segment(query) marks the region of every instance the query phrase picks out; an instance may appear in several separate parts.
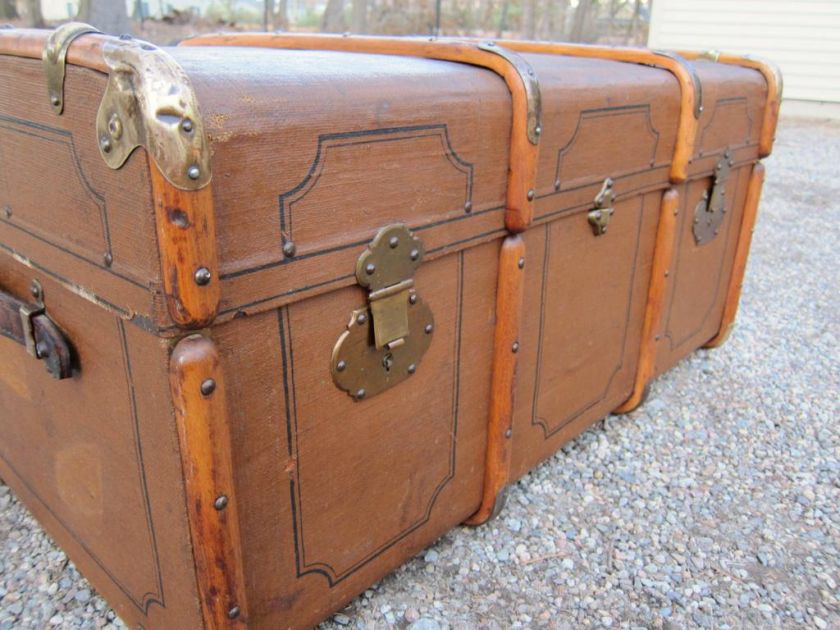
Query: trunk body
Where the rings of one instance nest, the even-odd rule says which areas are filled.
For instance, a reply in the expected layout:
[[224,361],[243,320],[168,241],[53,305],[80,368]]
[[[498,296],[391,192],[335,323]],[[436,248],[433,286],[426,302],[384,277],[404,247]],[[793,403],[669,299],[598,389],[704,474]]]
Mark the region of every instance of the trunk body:
[[[680,137],[682,87],[668,70],[635,63],[523,52],[519,61],[539,78],[543,104],[533,189],[533,219],[519,235],[510,233],[508,196],[516,95],[496,72],[474,65],[411,56],[260,48],[256,43],[230,51],[236,37],[165,50],[193,91],[201,112],[166,125],[178,139],[204,138],[208,164],[194,154],[136,148],[119,169],[108,166],[126,133],[93,132],[109,79],[98,35],[82,36],[70,48],[60,116],[48,100],[41,54],[44,31],[0,32],[0,207],[0,293],[43,310],[72,347],[73,377],[56,381],[15,338],[0,338],[0,473],[129,625],[147,628],[310,628],[457,524],[485,520],[500,490],[601,417],[626,403],[649,379],[719,334],[742,251],[767,86],[756,70],[697,61],[705,96],[687,181],[674,185],[671,166]],[[724,213],[707,211],[703,195],[719,200],[723,155],[728,156]],[[396,314],[408,314],[403,338],[379,344]],[[398,269],[382,290],[373,284]]]

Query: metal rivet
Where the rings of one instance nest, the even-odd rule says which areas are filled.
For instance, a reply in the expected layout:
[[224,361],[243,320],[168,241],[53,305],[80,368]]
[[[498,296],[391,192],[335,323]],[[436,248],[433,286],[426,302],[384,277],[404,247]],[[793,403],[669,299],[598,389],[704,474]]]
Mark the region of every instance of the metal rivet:
[[37,300],[40,300],[43,296],[43,290],[41,285],[38,280],[32,280],[30,288],[31,295]]
[[542,131],[540,126],[537,126],[534,130],[535,135],[539,136],[540,134],[541,136],[541,131]]
[[408,366],[407,370],[409,374],[414,374],[416,371],[416,365],[412,363]]
[[532,201],[534,199],[535,195],[535,191],[532,189],[528,191],[527,195],[527,199],[530,201]]
[[117,114],[112,114],[108,122],[108,129],[110,134],[113,139],[118,140],[121,138],[123,131],[123,126],[121,120]]
[[361,313],[357,316],[356,321],[358,325],[363,325],[367,320],[365,313]]
[[360,400],[364,398],[366,394],[365,388],[361,388],[357,390],[356,395],[356,399]]
[[416,294],[412,293],[409,297],[409,303],[413,305],[416,304],[417,300],[418,299]]
[[35,348],[36,358],[41,359],[46,358],[49,354],[49,348],[45,342],[38,342]]
[[410,253],[410,257],[412,261],[414,261],[418,260],[420,254],[418,249],[412,249]]
[[520,347],[520,345],[518,341],[515,341],[512,345],[512,351],[513,353],[517,353]]
[[216,388],[216,383],[214,379],[208,378],[202,382],[200,388],[202,395],[208,396],[214,392]]
[[518,261],[518,267],[519,269],[523,269],[525,266],[525,261],[524,257],[520,257]]
[[190,179],[195,180],[199,179],[201,173],[199,167],[196,165],[192,165],[187,169],[187,174]]
[[240,613],[240,609],[239,607],[234,605],[229,609],[228,614],[228,618],[231,619],[235,619],[239,617]]
[[53,106],[57,106],[61,104],[61,100],[57,95],[53,95],[51,98],[51,102]]
[[656,335],[655,337],[655,341],[657,341],[657,342],[661,339],[661,335]]
[[368,263],[365,268],[366,274],[370,275],[374,274],[376,270],[376,267],[374,263]]
[[192,121],[188,118],[184,118],[181,123],[181,128],[184,132],[188,133],[192,132],[194,127]]
[[560,189],[561,183],[559,179],[558,179],[554,181],[554,187],[557,192]]
[[510,438],[512,435],[512,431],[509,427],[509,429],[507,429],[504,435],[506,438]]
[[219,511],[223,510],[227,507],[228,503],[228,497],[224,495],[221,495],[215,499],[214,505],[215,509]]
[[464,205],[464,209],[466,213],[470,213],[472,210],[473,205],[471,201],[467,201]]
[[11,206],[7,205],[3,207],[3,213],[6,219],[12,218],[11,217],[13,213]]
[[108,267],[110,267],[113,263],[113,255],[109,252],[104,254],[103,259],[104,264]]
[[119,34],[119,39],[125,41],[129,41],[133,39],[132,35],[128,33],[124,33],[120,35]]
[[399,238],[396,236],[392,236],[389,240],[389,246],[393,249],[399,246]]
[[111,141],[108,137],[103,135],[100,139],[100,148],[104,153],[108,153],[111,151],[112,147]]
[[426,334],[428,334],[432,333],[433,329],[433,325],[430,323],[431,324],[427,324],[424,329]]
[[486,41],[486,46],[490,47],[494,47],[495,46],[495,42],[491,41],[487,42]]
[[289,257],[293,257],[296,253],[296,246],[294,242],[290,241],[286,241],[283,245],[282,251],[283,249],[284,256]]
[[669,276],[669,270],[667,270],[664,272],[664,276],[667,277]]
[[336,365],[336,370],[340,372],[345,370],[346,368],[346,361],[342,360],[340,360]]
[[205,267],[201,267],[197,269],[194,275],[195,282],[200,286],[204,286],[210,283],[212,278],[210,270]]

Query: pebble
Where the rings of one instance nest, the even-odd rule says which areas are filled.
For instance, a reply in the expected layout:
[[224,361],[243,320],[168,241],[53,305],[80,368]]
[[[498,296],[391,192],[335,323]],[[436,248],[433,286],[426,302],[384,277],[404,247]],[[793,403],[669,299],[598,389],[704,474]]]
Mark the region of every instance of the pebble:
[[[840,628],[837,586],[840,579],[840,422],[840,276],[837,166],[840,162],[840,124],[783,118],[771,158],[736,326],[727,344],[716,350],[698,350],[652,383],[650,398],[638,410],[597,423],[511,487],[509,501],[498,520],[478,528],[458,527],[321,625],[321,630],[351,627],[368,630],[389,627],[429,630],[613,627],[641,626],[656,629],[782,627],[807,624],[820,629]],[[125,630],[125,626],[45,534],[8,489],[0,483],[0,630],[35,628]]]

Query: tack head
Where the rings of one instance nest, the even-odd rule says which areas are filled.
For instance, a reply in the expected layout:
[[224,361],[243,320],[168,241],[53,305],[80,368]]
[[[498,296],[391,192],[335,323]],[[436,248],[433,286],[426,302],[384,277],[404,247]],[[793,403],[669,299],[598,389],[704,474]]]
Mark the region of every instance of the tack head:
[[200,286],[205,286],[211,282],[212,276],[210,270],[205,267],[201,267],[197,269],[194,275],[195,282]]
[[200,390],[203,396],[207,396],[211,395],[215,391],[216,387],[216,382],[213,378],[208,378],[201,383]]
[[195,180],[199,179],[201,173],[200,168],[196,165],[192,165],[187,169],[187,174],[190,179]]

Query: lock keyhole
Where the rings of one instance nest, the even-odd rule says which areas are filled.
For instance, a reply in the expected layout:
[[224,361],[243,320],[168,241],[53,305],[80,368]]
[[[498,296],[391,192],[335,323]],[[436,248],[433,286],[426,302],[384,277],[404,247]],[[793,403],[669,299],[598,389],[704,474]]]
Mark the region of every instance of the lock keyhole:
[[390,372],[394,364],[394,359],[392,353],[389,352],[384,355],[382,363],[384,368],[386,372]]

